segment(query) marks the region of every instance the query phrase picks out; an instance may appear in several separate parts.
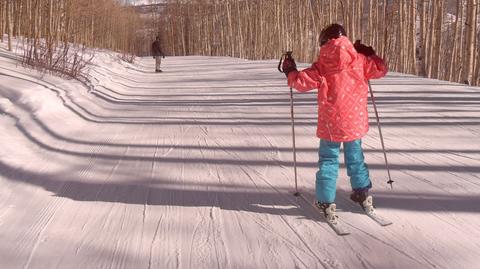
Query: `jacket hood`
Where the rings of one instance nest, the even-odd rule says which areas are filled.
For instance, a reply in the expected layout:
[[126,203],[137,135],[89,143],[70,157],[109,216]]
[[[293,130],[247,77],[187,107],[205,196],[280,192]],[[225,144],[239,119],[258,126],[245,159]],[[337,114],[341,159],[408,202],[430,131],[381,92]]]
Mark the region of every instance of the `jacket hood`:
[[333,73],[341,71],[346,69],[351,63],[357,59],[358,55],[353,45],[349,39],[344,36],[342,36],[336,39],[332,39],[320,48],[320,53],[318,61],[317,61],[320,65],[320,70],[324,73]]

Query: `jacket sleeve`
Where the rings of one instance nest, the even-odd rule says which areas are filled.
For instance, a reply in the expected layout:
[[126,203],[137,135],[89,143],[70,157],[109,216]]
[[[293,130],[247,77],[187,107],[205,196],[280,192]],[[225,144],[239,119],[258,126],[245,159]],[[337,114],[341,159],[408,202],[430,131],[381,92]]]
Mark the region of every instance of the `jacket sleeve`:
[[324,82],[324,77],[320,75],[317,69],[312,64],[312,67],[307,68],[301,71],[293,71],[289,73],[288,78],[288,85],[293,88],[300,92],[305,92],[314,89],[319,89]]
[[388,71],[388,69],[383,59],[375,55],[371,55],[373,56],[366,57],[364,56],[365,59],[364,64],[364,75],[367,80],[380,78],[385,76]]

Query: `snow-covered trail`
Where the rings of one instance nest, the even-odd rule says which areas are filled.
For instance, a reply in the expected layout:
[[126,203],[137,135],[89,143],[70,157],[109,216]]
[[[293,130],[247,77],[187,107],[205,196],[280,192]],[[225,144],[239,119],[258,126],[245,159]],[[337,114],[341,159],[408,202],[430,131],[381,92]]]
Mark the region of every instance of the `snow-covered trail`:
[[[379,211],[394,221],[394,225],[382,229],[364,216],[348,200],[349,186],[344,166],[340,173],[337,198],[340,215],[350,226],[353,235],[337,237],[311,207],[292,196],[293,186],[289,92],[284,76],[276,71],[276,61],[251,61],[222,57],[169,57],[162,62],[164,73],[153,73],[153,58],[138,59],[135,65],[122,63],[112,54],[98,53],[91,71],[92,83],[89,88],[79,82],[41,75],[16,65],[10,54],[0,48],[0,148],[0,268],[477,268],[480,253],[480,89],[456,84],[393,73],[381,80],[372,81],[382,122],[394,184],[393,191],[388,188],[383,156],[373,113],[370,133],[364,140],[365,152],[374,183],[374,195]],[[313,93],[295,94],[297,155],[300,191],[310,200],[313,196],[318,140],[315,136],[316,112],[316,97]]]

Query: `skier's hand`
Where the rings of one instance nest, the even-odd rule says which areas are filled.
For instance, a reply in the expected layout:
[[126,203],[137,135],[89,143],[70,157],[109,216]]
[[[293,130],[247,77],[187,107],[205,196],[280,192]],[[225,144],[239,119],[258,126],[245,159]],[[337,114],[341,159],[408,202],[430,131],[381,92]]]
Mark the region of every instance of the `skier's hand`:
[[368,56],[375,55],[375,51],[374,50],[371,46],[367,46],[361,43],[361,40],[356,40],[354,44],[354,47],[358,53],[362,54],[368,57]]
[[155,59],[155,56],[152,56],[153,59]]
[[285,57],[285,58],[282,65],[282,70],[284,74],[288,77],[288,74],[293,71],[295,71],[297,70],[295,60],[292,58],[294,57]]
[[165,57],[165,55],[162,55],[163,60]]

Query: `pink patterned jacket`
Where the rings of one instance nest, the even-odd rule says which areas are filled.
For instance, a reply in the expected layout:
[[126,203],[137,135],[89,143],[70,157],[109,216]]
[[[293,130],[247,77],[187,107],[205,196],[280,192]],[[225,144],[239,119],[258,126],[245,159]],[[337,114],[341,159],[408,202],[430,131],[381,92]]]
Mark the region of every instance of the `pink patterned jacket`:
[[288,76],[288,85],[302,93],[314,89],[318,89],[318,114],[317,137],[331,141],[340,142],[352,141],[363,137],[368,131],[368,113],[367,109],[368,91],[367,80],[384,77],[388,70],[383,60],[375,55],[367,57],[357,52],[346,36],[331,40],[320,48],[320,54],[317,61],[310,67],[300,71],[291,71]]

